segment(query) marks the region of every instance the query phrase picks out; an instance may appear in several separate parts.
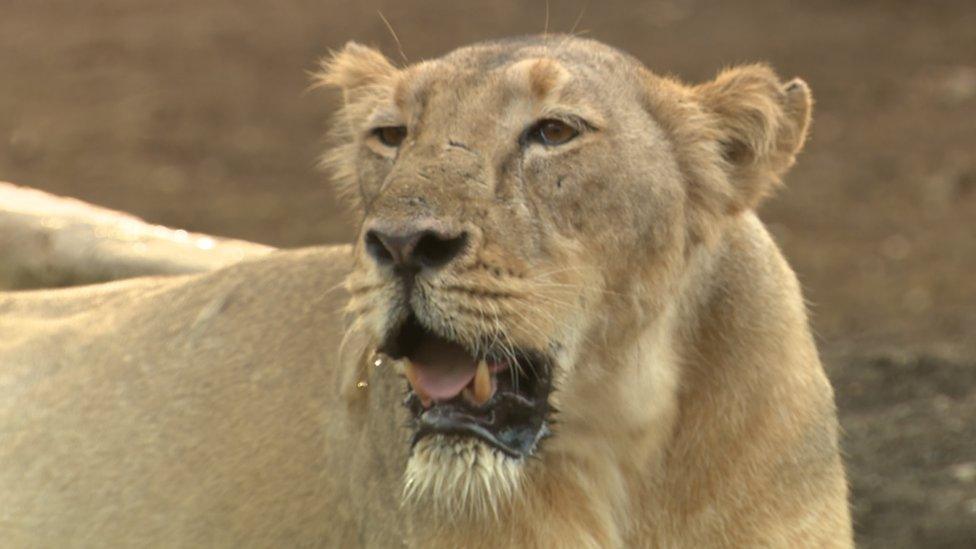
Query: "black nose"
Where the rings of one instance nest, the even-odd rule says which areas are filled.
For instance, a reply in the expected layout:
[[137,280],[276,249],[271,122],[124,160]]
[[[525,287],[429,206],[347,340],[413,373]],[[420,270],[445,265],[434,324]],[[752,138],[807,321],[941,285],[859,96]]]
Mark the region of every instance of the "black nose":
[[368,253],[379,265],[389,265],[402,269],[418,270],[424,268],[437,268],[447,264],[454,259],[463,251],[467,244],[468,237],[466,232],[451,234],[428,228],[422,229],[410,228],[400,232],[389,231],[389,232],[373,229],[366,231],[365,244]]

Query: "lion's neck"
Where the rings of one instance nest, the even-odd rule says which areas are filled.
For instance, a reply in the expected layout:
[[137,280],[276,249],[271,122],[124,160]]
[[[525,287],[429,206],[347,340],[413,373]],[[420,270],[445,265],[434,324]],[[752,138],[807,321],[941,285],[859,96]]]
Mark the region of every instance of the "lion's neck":
[[647,484],[655,482],[676,417],[677,361],[673,339],[677,318],[676,311],[666,314],[615,353],[598,355],[593,350],[581,354],[580,369],[572,375],[579,382],[567,383],[560,390],[554,405],[559,410],[552,428],[555,434],[545,442],[543,459],[527,461],[524,480],[518,495],[495,517],[487,516],[480,520],[433,520],[428,516],[412,516],[408,526],[411,545],[429,547],[625,547],[627,536],[641,506],[639,500]]
[[488,546],[585,547],[625,547],[628,534],[643,509],[640,499],[649,486],[658,482],[666,450],[676,420],[678,381],[677,324],[683,321],[681,307],[670,307],[630,340],[610,346],[613,352],[585,349],[570,382],[563,383],[553,399],[557,412],[553,436],[547,439],[542,460],[529,460],[521,493],[502,514],[499,520],[490,519],[481,524],[456,523],[438,529],[435,536],[424,540],[425,546],[476,547],[481,539]]
[[651,319],[634,332],[613,328],[615,319],[608,318],[609,329],[588,338],[569,380],[561,386],[555,406],[559,411],[554,435],[548,442],[544,459],[526,487],[526,496],[513,515],[524,544],[526,539],[537,540],[539,546],[566,547],[622,547],[642,522],[665,520],[647,501],[649,494],[660,494],[666,472],[668,452],[680,419],[680,384],[683,365],[696,350],[689,348],[702,311],[714,289],[708,282],[715,267],[714,250],[703,250],[689,255],[686,266],[687,276],[675,283],[673,295],[677,298],[666,304],[647,305],[656,309],[640,311],[642,317]]
[[[735,539],[761,545],[772,539],[806,539],[801,527],[832,520],[842,527],[846,515],[826,516],[831,500],[843,511],[844,484],[837,453],[831,396],[810,337],[796,284],[768,237],[753,221],[745,220],[730,244],[734,253],[715,252],[693,272],[682,298],[656,315],[639,333],[590,349],[584,347],[576,366],[556,392],[557,419],[541,460],[530,461],[520,497],[495,521],[447,525],[425,540],[428,546],[624,547],[636,540],[674,546],[711,546]],[[781,481],[786,476],[804,487],[804,497]]]

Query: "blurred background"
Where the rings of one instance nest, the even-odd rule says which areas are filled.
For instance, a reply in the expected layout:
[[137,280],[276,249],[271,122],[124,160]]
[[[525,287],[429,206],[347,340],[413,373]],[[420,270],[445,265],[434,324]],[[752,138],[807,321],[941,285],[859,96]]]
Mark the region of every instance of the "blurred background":
[[[786,1],[722,2],[711,0],[608,1],[549,0],[549,31],[576,31],[631,52],[656,71],[697,83],[733,63],[766,60],[785,77],[800,76],[810,83],[817,101],[812,136],[782,191],[760,211],[803,282],[821,349],[838,396],[860,547],[976,547],[976,5],[971,1]],[[543,31],[547,12],[546,1],[157,0],[0,0],[0,178],[137,214],[153,222],[286,247],[347,241],[354,231],[316,165],[336,94],[306,91],[319,57],[352,39],[377,46],[398,60],[397,47],[377,11],[390,20],[410,61],[433,57],[473,41]]]

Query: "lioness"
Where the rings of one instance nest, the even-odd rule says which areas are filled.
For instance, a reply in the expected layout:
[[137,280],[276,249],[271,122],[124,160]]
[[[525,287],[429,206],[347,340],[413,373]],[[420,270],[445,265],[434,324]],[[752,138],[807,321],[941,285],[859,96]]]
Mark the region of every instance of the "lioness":
[[0,294],[0,535],[5,546],[520,547],[844,547],[852,544],[845,478],[838,452],[834,399],[814,346],[796,279],[752,210],[778,183],[804,141],[812,110],[808,87],[798,79],[784,84],[762,64],[726,70],[711,82],[692,87],[652,74],[633,58],[593,40],[554,35],[483,43],[399,70],[375,50],[352,43],[326,61],[319,82],[342,89],[344,104],[335,121],[336,145],[327,160],[362,222],[354,246],[276,253],[204,274],[136,279],[83,288]]

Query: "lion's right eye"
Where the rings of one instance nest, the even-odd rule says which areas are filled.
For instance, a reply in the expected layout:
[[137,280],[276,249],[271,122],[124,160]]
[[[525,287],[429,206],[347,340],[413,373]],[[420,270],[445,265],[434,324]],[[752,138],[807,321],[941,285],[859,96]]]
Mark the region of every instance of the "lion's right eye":
[[554,119],[543,119],[532,126],[528,131],[526,136],[529,140],[540,143],[547,146],[556,146],[564,144],[572,140],[579,135],[579,131],[570,125],[560,120]]
[[382,127],[379,127],[372,130],[373,135],[385,146],[393,148],[399,147],[407,135],[407,130],[405,126],[386,126]]

